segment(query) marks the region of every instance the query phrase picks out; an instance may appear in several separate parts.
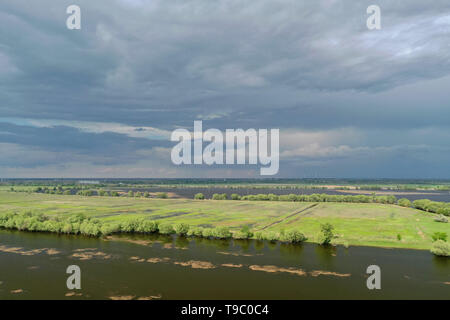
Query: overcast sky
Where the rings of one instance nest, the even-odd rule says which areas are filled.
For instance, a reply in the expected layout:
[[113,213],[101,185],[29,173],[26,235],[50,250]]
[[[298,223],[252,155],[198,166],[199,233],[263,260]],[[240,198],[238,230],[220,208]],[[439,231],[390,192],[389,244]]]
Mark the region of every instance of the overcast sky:
[[[170,152],[175,143],[169,141],[170,133],[177,128],[192,129],[194,120],[203,120],[203,129],[280,128],[280,177],[450,178],[450,0],[398,0],[314,0],[110,0],[106,1],[64,0],[6,0],[0,2],[0,177],[259,177],[259,166],[176,166],[171,163]],[[81,6],[82,30],[68,30],[66,9],[71,3]],[[382,30],[368,30],[366,9],[371,3],[381,6]]]

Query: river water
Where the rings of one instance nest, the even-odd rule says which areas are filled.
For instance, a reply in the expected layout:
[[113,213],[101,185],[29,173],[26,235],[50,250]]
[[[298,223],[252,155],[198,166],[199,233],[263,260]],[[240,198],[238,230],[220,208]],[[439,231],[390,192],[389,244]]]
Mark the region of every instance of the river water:
[[[313,244],[295,245],[277,244],[255,241],[190,239],[152,235],[148,236],[116,236],[102,239],[0,230],[0,299],[318,299],[450,299],[450,259],[436,257],[427,251],[362,247],[332,247],[326,248]],[[370,265],[378,265],[381,269],[381,290],[368,290],[366,284],[366,268]],[[81,290],[68,290],[66,284],[67,277],[66,270],[69,265],[78,265],[81,270]]]

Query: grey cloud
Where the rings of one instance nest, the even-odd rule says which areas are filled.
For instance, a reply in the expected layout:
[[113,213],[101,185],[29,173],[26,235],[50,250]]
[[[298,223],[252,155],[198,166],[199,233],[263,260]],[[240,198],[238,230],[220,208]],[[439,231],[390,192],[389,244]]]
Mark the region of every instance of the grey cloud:
[[[120,123],[136,127],[136,132],[145,126],[168,130],[180,127],[192,128],[193,120],[205,118],[205,127],[224,128],[279,128],[283,130],[327,130],[354,127],[365,137],[354,144],[346,142],[326,146],[331,151],[344,145],[361,150],[397,146],[429,145],[440,162],[436,166],[445,169],[445,146],[449,144],[443,139],[450,125],[449,93],[450,77],[450,1],[438,0],[429,3],[418,0],[396,1],[378,0],[382,13],[382,30],[369,32],[366,27],[366,9],[373,1],[228,0],[224,1],[190,0],[155,0],[77,1],[82,10],[82,30],[70,31],[65,28],[66,8],[72,1],[39,0],[35,1],[16,0],[0,3],[0,119],[5,117]],[[0,142],[81,156],[78,160],[97,164],[136,163],[139,151],[170,144],[113,133],[94,134],[67,127],[37,128],[4,124],[0,125]],[[329,165],[321,168],[323,174],[358,172],[358,161],[347,167],[331,156],[323,160]],[[396,152],[390,149],[390,155],[360,166],[380,175],[391,173],[395,166],[387,161]],[[406,157],[411,160],[398,169],[406,174],[427,173],[428,159]],[[304,170],[287,161],[281,174],[297,176],[308,173],[307,165],[316,168],[314,162],[308,162]],[[36,161],[42,163],[49,160],[36,154]],[[413,129],[429,130],[427,134],[413,133]]]

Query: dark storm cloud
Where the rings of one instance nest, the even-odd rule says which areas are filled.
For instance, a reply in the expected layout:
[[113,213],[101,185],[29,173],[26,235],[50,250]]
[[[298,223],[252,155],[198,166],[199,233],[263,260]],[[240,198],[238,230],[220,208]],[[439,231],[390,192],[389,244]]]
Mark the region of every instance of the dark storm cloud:
[[[135,138],[124,135],[111,132],[97,133],[93,133],[83,132],[75,128],[62,126],[48,127],[40,127],[22,126],[0,122],[0,144],[4,143],[23,146],[35,150],[44,150],[53,153],[65,154],[64,158],[68,161],[71,157],[84,156],[88,156],[93,163],[102,164],[114,164],[136,162],[141,156],[136,152],[140,150],[149,150],[155,147],[165,147],[169,146],[169,141],[159,140],[151,140],[143,138]],[[54,160],[60,161],[61,156],[58,156],[59,160]],[[4,151],[4,155],[8,152]]]
[[[328,165],[321,171],[333,176],[333,164],[338,162],[328,151],[350,148],[377,150],[391,156],[403,146],[409,146],[406,176],[413,172],[425,172],[425,161],[417,158],[424,150],[414,146],[419,136],[412,131],[422,127],[427,132],[420,145],[430,145],[429,157],[439,157],[437,167],[450,172],[440,148],[446,145],[443,138],[450,125],[449,93],[450,75],[450,1],[438,0],[429,3],[417,0],[391,1],[358,1],[238,0],[218,1],[196,0],[154,0],[76,1],[82,11],[82,30],[66,30],[66,8],[72,1],[41,0],[35,1],[16,0],[0,3],[0,118],[103,122],[134,126],[137,133],[147,126],[170,131],[178,126],[191,127],[194,120],[204,119],[207,127],[225,128],[248,127],[314,132],[331,130],[326,136],[332,137],[334,130],[352,127],[355,131],[329,146],[326,139],[320,142],[295,140],[299,145],[280,140],[282,147],[301,160],[297,150],[314,150],[314,154],[329,154]],[[77,129],[77,125],[40,127],[3,125],[3,130],[14,134],[0,134],[1,141],[20,154],[16,146],[32,146],[53,152],[65,151],[73,156],[91,154],[88,163],[114,162],[114,154],[121,153],[116,162],[132,164],[139,160],[135,150],[150,150],[168,145],[115,132],[91,133]],[[382,8],[382,30],[370,31],[366,28],[366,7],[376,3]],[[360,166],[380,175],[392,172],[387,162],[371,159]],[[288,175],[302,175],[288,157],[281,171]],[[398,146],[392,150],[391,138],[382,131],[390,131]],[[361,154],[348,151],[354,161],[361,161]],[[338,171],[351,173],[355,165]],[[353,144],[349,141],[356,135],[362,138]],[[309,161],[305,166],[315,166]]]

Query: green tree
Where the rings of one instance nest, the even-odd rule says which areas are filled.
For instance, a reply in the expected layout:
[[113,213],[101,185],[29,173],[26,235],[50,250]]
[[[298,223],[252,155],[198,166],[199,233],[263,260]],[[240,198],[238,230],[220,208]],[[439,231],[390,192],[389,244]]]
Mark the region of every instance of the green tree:
[[195,193],[194,199],[199,200],[204,200],[205,198],[205,197],[203,193],[197,193],[196,195]]
[[334,237],[334,232],[333,234],[334,228],[334,226],[329,223],[324,223],[326,224],[321,224],[321,237],[322,235],[321,241],[320,241],[322,245],[329,245]]
[[446,242],[447,240],[447,234],[444,232],[434,232],[431,237],[434,242],[440,240]]
[[166,199],[168,198],[168,194],[164,192],[158,192],[156,195],[157,198]]
[[411,207],[412,205],[411,201],[410,200],[405,198],[400,198],[402,199],[399,199],[397,203],[398,203],[399,206],[406,207]]
[[176,234],[180,235],[181,236],[186,236],[188,234],[190,226],[184,223],[178,223],[180,224],[176,224],[174,228]]
[[438,256],[450,257],[450,243],[446,242],[442,240],[436,240],[438,241],[434,242],[430,251],[434,254]]

